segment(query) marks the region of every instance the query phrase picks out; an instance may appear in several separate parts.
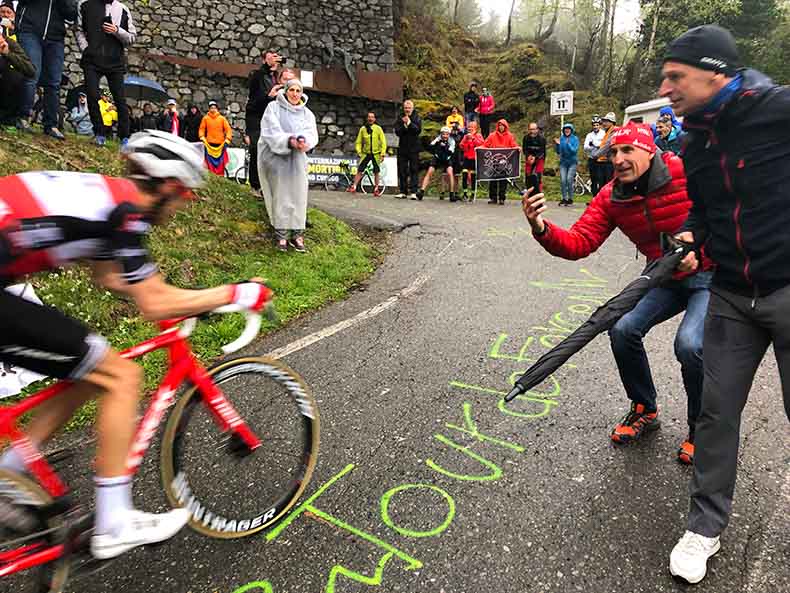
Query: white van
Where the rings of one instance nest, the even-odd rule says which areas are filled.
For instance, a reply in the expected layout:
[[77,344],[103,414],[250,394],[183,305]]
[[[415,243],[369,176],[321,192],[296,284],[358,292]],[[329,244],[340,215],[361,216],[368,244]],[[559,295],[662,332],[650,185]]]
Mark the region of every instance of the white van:
[[[626,108],[623,123],[624,125],[631,121],[637,123],[654,124],[658,119],[661,108],[671,105],[668,98],[660,98],[638,104],[632,105]],[[676,118],[681,121],[683,118]]]

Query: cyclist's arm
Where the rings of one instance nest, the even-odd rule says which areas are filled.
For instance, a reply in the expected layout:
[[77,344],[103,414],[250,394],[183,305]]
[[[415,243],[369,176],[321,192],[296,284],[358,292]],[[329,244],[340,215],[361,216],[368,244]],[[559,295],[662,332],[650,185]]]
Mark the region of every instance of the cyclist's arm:
[[167,284],[159,272],[141,281],[130,284],[125,282],[121,277],[120,268],[116,262],[92,262],[93,275],[96,282],[109,289],[126,295],[133,299],[145,319],[152,321],[176,317],[198,315],[230,303],[233,292],[229,284],[207,289],[195,290],[181,289]]

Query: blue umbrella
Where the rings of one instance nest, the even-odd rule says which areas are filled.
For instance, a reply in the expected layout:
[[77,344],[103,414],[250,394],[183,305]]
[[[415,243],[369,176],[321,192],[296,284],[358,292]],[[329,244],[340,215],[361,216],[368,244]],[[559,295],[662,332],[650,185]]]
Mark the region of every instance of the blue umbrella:
[[161,84],[146,78],[135,76],[127,76],[124,81],[125,94],[127,99],[143,100],[157,102],[166,100],[168,97],[168,93]]

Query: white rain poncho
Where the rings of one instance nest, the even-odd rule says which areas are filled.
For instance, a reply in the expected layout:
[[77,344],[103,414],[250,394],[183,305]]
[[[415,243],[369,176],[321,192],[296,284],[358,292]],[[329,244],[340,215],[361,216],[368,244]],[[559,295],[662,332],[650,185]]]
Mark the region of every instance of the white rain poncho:
[[305,106],[308,96],[302,95],[301,105],[291,105],[281,89],[267,107],[261,121],[261,133],[258,145],[258,168],[261,186],[267,211],[273,228],[280,230],[305,230],[308,193],[308,165],[306,153],[292,150],[289,145],[289,138],[303,136],[309,149],[314,148],[318,141],[318,134],[314,114]]

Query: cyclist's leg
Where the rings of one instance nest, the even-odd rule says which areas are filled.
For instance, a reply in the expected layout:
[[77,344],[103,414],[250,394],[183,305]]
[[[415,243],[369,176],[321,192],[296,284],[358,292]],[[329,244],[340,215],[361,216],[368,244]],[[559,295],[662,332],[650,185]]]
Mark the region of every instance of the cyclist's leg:
[[367,155],[357,164],[357,172],[352,182],[352,188],[356,189],[360,181],[365,173],[367,167],[372,158],[372,155]]
[[380,187],[380,165],[375,157],[371,159],[374,177],[374,191]]

